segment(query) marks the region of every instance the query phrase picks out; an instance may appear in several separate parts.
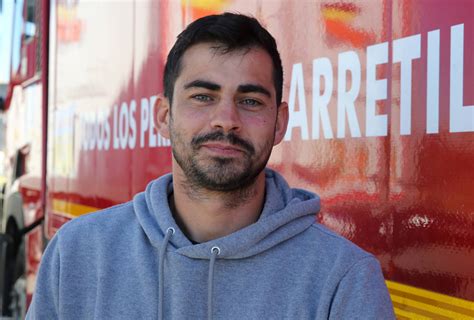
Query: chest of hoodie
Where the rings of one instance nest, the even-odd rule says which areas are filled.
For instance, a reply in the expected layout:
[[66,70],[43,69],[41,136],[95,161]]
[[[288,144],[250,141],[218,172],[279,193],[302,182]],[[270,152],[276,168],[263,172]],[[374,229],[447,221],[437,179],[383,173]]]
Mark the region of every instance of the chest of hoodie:
[[321,291],[318,282],[309,280],[307,276],[316,270],[311,270],[309,265],[275,254],[270,251],[256,256],[240,259],[216,259],[213,268],[213,280],[209,282],[209,268],[210,260],[189,258],[174,252],[167,252],[163,272],[163,292],[164,318],[181,319],[193,317],[205,319],[207,315],[209,285],[213,285],[212,299],[213,319],[251,319],[314,318],[317,307],[318,296]]
[[[333,283],[328,287],[334,287],[338,284],[329,278],[328,267],[323,261],[327,261],[327,256],[317,249],[308,250],[310,246],[308,231],[298,236],[251,257],[235,259],[217,257],[213,267],[213,275],[212,314],[214,319],[279,319],[288,318],[299,319],[314,318],[322,292],[327,291],[329,281]],[[88,248],[96,252],[94,259],[83,259],[75,255],[63,257],[62,283],[67,283],[60,294],[65,314],[80,315],[88,315],[84,318],[103,319],[107,318],[122,319],[138,318],[147,319],[156,318],[160,298],[159,263],[160,250],[144,241],[121,242],[119,238],[114,241],[114,250],[108,250],[113,247],[102,245]],[[207,319],[210,259],[191,258],[180,253],[182,250],[169,246],[166,251],[163,262],[163,319]],[[88,257],[93,256],[89,250]]]
[[[215,260],[213,276],[212,313],[214,319],[252,319],[311,318],[316,312],[321,281],[316,280],[317,271],[312,269],[309,263],[303,263],[291,255],[283,256],[270,250],[257,256],[241,259],[219,259]],[[65,314],[85,315],[89,318],[99,319],[110,318],[119,319],[142,318],[155,318],[158,311],[159,291],[159,252],[153,249],[147,253],[129,252],[136,258],[145,254],[149,259],[130,259],[130,254],[116,255],[113,262],[109,259],[99,259],[96,263],[104,262],[99,268],[91,266],[90,270],[99,271],[80,274],[76,273],[74,278],[63,279],[71,285],[61,293]],[[165,255],[163,274],[163,306],[164,319],[207,319],[210,260],[189,258],[170,250]]]

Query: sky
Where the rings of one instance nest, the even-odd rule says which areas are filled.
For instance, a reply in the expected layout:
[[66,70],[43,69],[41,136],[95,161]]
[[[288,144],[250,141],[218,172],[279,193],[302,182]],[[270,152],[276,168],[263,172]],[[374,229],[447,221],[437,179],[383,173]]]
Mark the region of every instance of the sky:
[[9,75],[10,55],[12,27],[13,8],[14,0],[0,0],[1,4],[0,21],[0,83],[6,83],[9,79]]

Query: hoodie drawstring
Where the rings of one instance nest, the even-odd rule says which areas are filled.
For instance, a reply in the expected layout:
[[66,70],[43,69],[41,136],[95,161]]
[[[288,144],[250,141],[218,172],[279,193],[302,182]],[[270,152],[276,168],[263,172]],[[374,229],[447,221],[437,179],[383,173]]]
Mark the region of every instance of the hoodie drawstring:
[[209,265],[208,282],[208,320],[212,320],[212,316],[213,304],[212,306],[213,290],[214,266],[216,258],[220,253],[220,248],[216,246],[215,246],[211,248],[211,256]]
[[[164,264],[166,249],[169,242],[170,237],[175,233],[175,228],[169,227],[166,231],[165,237],[161,246],[159,257],[159,289],[158,312],[158,319],[163,320],[163,307],[164,293],[163,295],[164,287]],[[209,266],[208,279],[208,311],[207,309],[208,316],[208,320],[212,320],[213,300],[212,302],[213,294],[213,287],[214,269],[215,261],[217,257],[220,253],[220,248],[216,246],[211,248],[211,254]]]
[[158,319],[161,320],[163,319],[163,305],[164,277],[164,260],[167,246],[169,242],[170,237],[175,233],[175,229],[171,227],[170,227],[166,230],[166,234],[161,247],[159,258],[159,290],[158,313]]

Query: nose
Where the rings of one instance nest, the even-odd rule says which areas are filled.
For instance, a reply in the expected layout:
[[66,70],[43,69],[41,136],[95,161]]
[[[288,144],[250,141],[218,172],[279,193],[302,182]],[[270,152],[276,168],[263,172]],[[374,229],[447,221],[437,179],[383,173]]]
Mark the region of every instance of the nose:
[[230,100],[222,100],[216,105],[212,113],[211,118],[210,124],[212,128],[221,130],[225,132],[235,131],[239,131],[242,125],[238,109],[234,102]]

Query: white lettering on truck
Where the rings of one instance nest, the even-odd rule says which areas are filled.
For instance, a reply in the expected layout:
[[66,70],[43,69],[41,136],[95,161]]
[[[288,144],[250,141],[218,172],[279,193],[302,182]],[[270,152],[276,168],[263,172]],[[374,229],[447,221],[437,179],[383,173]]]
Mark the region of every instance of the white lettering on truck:
[[[326,57],[321,57],[313,60],[312,95],[312,110],[311,133],[308,124],[303,68],[302,62],[294,64],[292,69],[289,93],[289,110],[290,114],[288,128],[284,140],[289,141],[297,131],[301,134],[301,140],[320,139],[321,129],[325,139],[332,139],[334,134],[330,119],[328,107],[332,96],[334,85],[332,62]],[[347,51],[338,54],[336,103],[337,109],[336,134],[337,138],[354,137],[362,137],[356,110],[360,108],[358,97],[361,90],[361,64],[356,51]],[[377,66],[387,64],[389,60],[389,42],[384,42],[366,47],[366,70],[365,137],[388,136],[388,114],[377,114],[377,103],[388,99],[387,79],[377,79]],[[463,105],[464,24],[451,26],[449,94],[449,132],[474,132],[474,105]],[[412,76],[413,62],[421,57],[421,34],[393,40],[392,63],[400,63],[400,135],[410,135],[412,130]],[[440,66],[440,30],[434,30],[427,33],[427,65],[426,114],[426,134],[434,134],[439,132],[439,88]],[[346,122],[350,132],[346,133]],[[321,89],[324,82],[324,90]]]
[[82,150],[109,150],[111,143],[114,150],[124,150],[128,149],[133,150],[138,146],[139,148],[150,147],[166,147],[170,146],[170,141],[162,137],[158,134],[157,129],[154,123],[154,104],[157,98],[155,94],[149,98],[144,98],[140,99],[140,110],[137,112],[137,104],[136,100],[132,100],[128,103],[126,102],[113,106],[110,112],[104,109],[91,112],[82,112],[78,116],[82,133],[81,140]]

